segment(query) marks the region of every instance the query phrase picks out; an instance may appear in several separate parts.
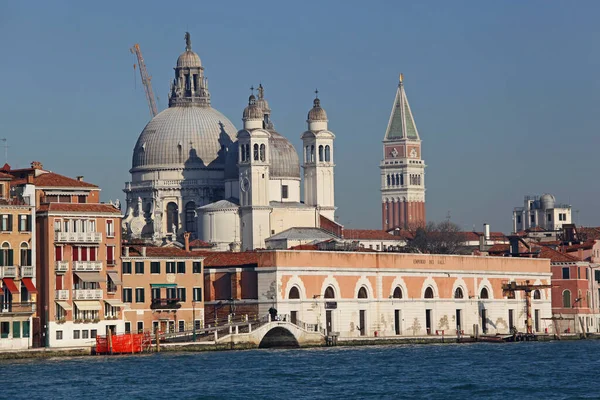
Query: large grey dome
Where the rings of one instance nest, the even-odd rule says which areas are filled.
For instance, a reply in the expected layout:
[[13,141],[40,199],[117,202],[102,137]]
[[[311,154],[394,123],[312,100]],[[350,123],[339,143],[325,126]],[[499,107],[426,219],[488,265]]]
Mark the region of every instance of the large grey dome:
[[161,167],[177,168],[211,166],[218,164],[223,167],[227,150],[235,139],[237,130],[228,118],[212,107],[171,107],[161,112],[148,123],[142,132],[135,146],[132,163],[132,170]]
[[177,60],[177,64],[176,64],[178,68],[201,68],[201,61],[197,53],[190,50],[186,50],[179,56]]

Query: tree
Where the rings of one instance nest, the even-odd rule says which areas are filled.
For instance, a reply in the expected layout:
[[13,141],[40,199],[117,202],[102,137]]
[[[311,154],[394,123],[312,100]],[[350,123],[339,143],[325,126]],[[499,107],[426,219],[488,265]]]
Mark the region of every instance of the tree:
[[412,234],[412,238],[408,241],[407,246],[402,250],[408,253],[435,254],[464,254],[464,249],[465,237],[459,226],[449,221],[444,221],[439,223],[431,222],[424,226],[419,226],[415,228]]

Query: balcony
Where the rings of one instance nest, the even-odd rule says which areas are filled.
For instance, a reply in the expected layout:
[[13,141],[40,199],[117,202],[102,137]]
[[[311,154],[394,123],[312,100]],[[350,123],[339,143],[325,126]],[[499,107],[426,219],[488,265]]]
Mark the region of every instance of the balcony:
[[24,302],[20,303],[12,303],[4,304],[0,310],[0,315],[12,313],[13,314],[30,314],[35,312],[35,307],[34,303],[28,302]]
[[32,266],[21,266],[20,268],[21,278],[33,278],[34,276],[34,267]]
[[59,274],[63,274],[68,271],[69,266],[69,262],[67,261],[56,261],[55,270],[56,273]]
[[69,290],[56,290],[55,300],[69,300]]
[[90,272],[94,272],[101,271],[102,269],[102,262],[100,261],[77,261],[73,262],[73,270],[76,271],[83,272],[85,271]]
[[14,266],[0,266],[0,278],[16,278],[16,267]]
[[103,291],[100,289],[77,289],[73,290],[73,299],[76,300],[101,300],[103,297]]
[[98,243],[102,241],[102,234],[99,232],[55,232],[55,242],[74,243]]
[[152,299],[151,305],[150,308],[154,310],[171,309],[178,309],[181,307],[180,300],[179,298],[163,298],[159,299]]

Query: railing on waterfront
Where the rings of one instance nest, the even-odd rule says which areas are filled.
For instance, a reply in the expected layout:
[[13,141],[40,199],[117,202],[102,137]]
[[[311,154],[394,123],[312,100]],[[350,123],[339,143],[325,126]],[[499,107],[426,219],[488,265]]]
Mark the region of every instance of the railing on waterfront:
[[150,308],[153,309],[176,309],[181,308],[180,299],[178,298],[154,298],[156,299],[152,299]]

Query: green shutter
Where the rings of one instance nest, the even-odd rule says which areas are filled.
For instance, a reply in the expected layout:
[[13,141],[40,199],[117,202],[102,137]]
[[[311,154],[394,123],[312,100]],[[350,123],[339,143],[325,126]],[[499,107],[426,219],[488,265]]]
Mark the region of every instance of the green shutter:
[[32,220],[31,215],[27,215],[26,223],[27,227],[27,231],[31,232],[32,230]]
[[5,251],[1,250],[0,251],[0,266],[5,266]]
[[28,249],[30,250],[27,250],[27,266],[32,266],[32,250]]
[[8,266],[13,266],[14,264],[14,251],[13,249],[9,249],[8,252]]
[[13,231],[13,215],[8,215],[8,231]]

